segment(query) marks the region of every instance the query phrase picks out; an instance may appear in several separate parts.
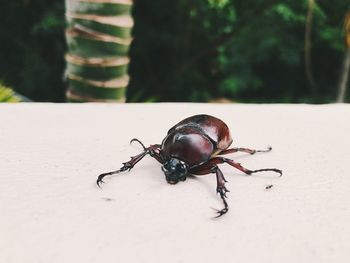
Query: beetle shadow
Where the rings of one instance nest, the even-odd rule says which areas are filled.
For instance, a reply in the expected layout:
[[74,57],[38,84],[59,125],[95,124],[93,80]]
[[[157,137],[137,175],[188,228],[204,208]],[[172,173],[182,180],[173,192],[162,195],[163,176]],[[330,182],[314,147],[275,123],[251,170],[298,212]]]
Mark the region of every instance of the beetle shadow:
[[[202,185],[206,188],[209,193],[213,193],[214,197],[216,194],[216,180],[213,186],[213,183],[208,181],[209,180],[202,180],[202,176],[198,176],[194,175],[191,174],[186,177],[190,180],[194,180]],[[215,177],[215,174],[213,174],[211,175]]]

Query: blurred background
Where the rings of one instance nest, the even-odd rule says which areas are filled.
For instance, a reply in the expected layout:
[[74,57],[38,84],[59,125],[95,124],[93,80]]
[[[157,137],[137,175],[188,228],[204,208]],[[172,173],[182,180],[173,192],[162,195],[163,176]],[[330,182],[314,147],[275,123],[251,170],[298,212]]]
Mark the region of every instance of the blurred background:
[[178,102],[306,103],[329,103],[339,101],[349,101],[348,78],[350,63],[350,3],[346,0],[281,0],[277,1],[265,0],[110,0],[17,0],[1,2],[0,45],[0,101],[17,101],[54,102],[77,101]]

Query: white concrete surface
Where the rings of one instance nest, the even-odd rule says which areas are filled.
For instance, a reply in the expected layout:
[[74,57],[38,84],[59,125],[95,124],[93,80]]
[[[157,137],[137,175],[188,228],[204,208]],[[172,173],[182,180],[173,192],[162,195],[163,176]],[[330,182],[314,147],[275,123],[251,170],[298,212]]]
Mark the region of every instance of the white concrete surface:
[[[350,105],[328,105],[320,106],[298,105],[137,104],[1,104],[0,112],[0,262],[8,263],[41,262],[49,263],[74,262],[242,262],[295,263],[350,262]],[[168,185],[158,163],[148,156],[129,173],[106,179],[107,183],[100,190],[95,183],[98,174],[119,168],[124,161],[141,150],[138,145],[129,145],[130,138],[137,137],[146,144],[160,143],[168,128],[183,118],[198,113],[207,113],[223,119],[231,128],[235,146],[258,148],[274,146],[271,153],[248,156],[240,154],[230,156],[250,169],[277,167],[285,172],[281,179],[272,173],[258,174],[248,177],[226,165],[221,166],[228,180],[230,212],[218,220],[211,219],[214,213],[211,207],[221,208],[222,204],[215,192],[215,176],[198,177],[176,185]],[[267,184],[275,185],[271,190],[264,190]]]

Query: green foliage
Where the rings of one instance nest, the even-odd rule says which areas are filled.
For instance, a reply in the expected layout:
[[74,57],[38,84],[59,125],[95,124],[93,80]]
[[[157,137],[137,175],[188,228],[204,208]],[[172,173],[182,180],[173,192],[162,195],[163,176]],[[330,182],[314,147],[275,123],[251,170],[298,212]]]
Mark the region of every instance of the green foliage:
[[223,8],[227,5],[229,4],[229,0],[208,0],[209,6],[215,8]]
[[249,0],[242,1],[228,0],[195,0],[191,1],[135,0],[134,16],[136,23],[134,31],[135,40],[131,50],[132,59],[130,73],[132,79],[129,91],[129,98],[134,98],[135,93],[141,102],[150,96],[155,97],[160,101],[204,101],[217,97],[226,97],[235,101],[256,102],[330,102],[335,98],[339,72],[344,52],[344,37],[341,26],[344,15],[350,5],[344,1],[317,1],[313,11],[312,44],[312,66],[316,81],[318,96],[312,97],[310,85],[305,77],[304,56],[304,40],[307,6],[307,0],[295,1],[291,0],[281,1]]
[[21,100],[13,91],[13,90],[5,86],[0,83],[0,103],[5,102],[20,102]]
[[[131,77],[127,95],[129,101],[207,101],[213,98],[223,97],[242,102],[329,102],[334,101],[345,48],[342,26],[345,13],[350,7],[348,1],[340,0],[331,1],[317,0],[313,12],[311,60],[316,86],[317,96],[313,95],[310,85],[305,76],[304,55],[304,46],[307,0],[298,1],[290,0],[279,1],[267,0],[135,0],[133,13],[135,22],[133,31],[134,41],[130,50],[131,62],[129,73]],[[4,1],[1,5],[2,14],[0,26],[0,77],[17,91],[36,101],[64,101],[64,54],[66,50],[64,35],[64,1],[46,0],[29,0],[25,1]]]
[[46,0],[31,0],[29,1],[4,1],[0,4],[2,9],[0,28],[0,78],[11,85],[18,92],[36,101],[64,101],[64,96],[63,80],[64,64],[65,43],[64,34],[65,23],[64,12],[64,1]]

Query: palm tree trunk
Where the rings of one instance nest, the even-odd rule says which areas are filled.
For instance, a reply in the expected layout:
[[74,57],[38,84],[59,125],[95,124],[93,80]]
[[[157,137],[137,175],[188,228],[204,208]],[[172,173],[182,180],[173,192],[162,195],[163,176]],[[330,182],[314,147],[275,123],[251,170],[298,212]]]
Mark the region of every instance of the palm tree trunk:
[[338,93],[337,102],[344,103],[346,98],[346,89],[348,82],[349,75],[350,69],[350,9],[345,16],[344,25],[345,34],[347,49],[346,53],[344,57],[344,61],[340,82],[339,81]]
[[133,25],[133,21],[131,17],[132,0],[66,0],[66,18],[68,23],[68,27],[66,31],[66,38],[68,46],[68,52],[65,57],[67,62],[66,75],[68,82],[67,99],[70,101],[125,101],[125,93],[129,80],[127,73],[129,59],[127,55],[131,41],[131,30]]
[[313,20],[313,14],[315,6],[315,0],[308,0],[308,6],[306,18],[305,31],[304,52],[304,60],[306,75],[308,81],[311,89],[311,93],[312,99],[315,103],[317,101],[317,97],[318,93],[316,83],[313,74],[312,66],[311,59],[312,61],[311,54],[311,50],[312,46],[311,35]]

